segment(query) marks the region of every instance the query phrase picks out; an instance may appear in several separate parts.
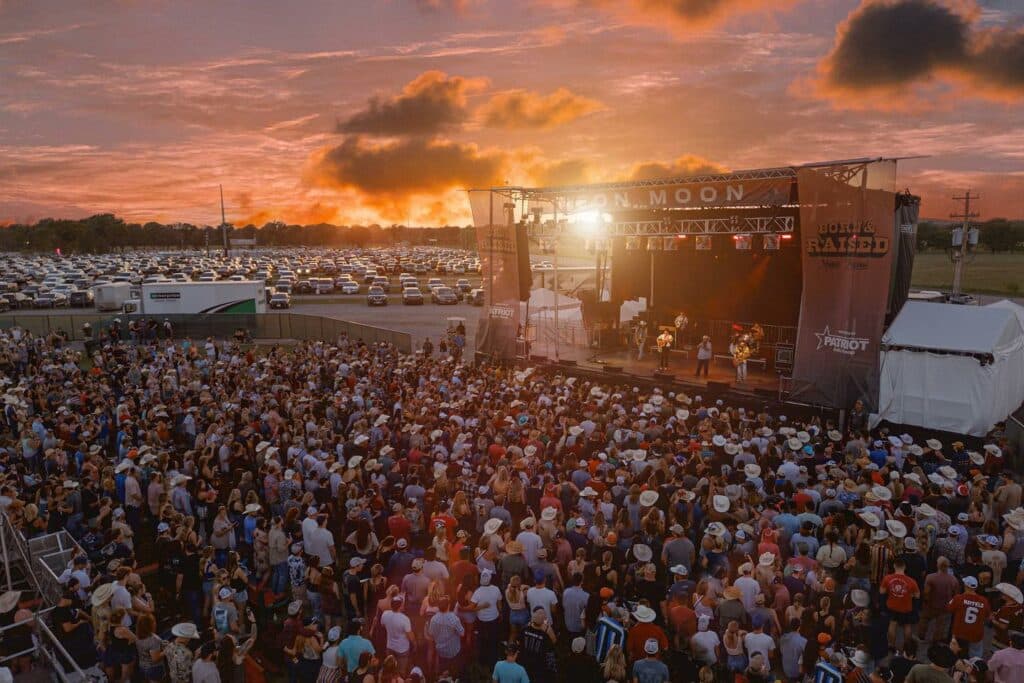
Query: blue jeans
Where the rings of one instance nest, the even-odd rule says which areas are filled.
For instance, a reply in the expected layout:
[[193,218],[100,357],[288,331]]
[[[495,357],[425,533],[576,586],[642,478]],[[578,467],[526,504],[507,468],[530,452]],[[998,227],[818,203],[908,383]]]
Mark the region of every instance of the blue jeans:
[[288,581],[288,569],[287,562],[283,562],[272,566],[271,591],[275,594],[280,594],[286,592]]

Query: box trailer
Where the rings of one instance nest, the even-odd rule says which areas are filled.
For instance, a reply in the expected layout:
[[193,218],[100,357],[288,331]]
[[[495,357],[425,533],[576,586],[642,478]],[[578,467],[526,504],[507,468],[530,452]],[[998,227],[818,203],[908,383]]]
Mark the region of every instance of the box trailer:
[[220,314],[247,314],[266,313],[265,284],[261,281],[222,281],[218,282],[168,282],[143,284],[137,288],[138,296],[125,302],[123,312],[145,315],[197,315]]
[[132,298],[132,285],[128,282],[115,282],[104,284],[96,285],[93,289],[95,307],[100,311],[118,311],[122,310],[124,303]]

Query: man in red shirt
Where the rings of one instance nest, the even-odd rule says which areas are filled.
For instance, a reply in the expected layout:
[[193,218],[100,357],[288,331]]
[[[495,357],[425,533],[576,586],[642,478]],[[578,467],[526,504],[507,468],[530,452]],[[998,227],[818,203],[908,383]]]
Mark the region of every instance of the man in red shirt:
[[914,600],[920,596],[919,587],[915,580],[905,574],[905,563],[902,559],[898,558],[893,562],[894,572],[885,576],[882,581],[879,590],[880,594],[886,597],[886,606],[892,617],[888,629],[888,637],[890,645],[894,647],[896,642],[896,630],[897,624],[902,625],[904,634],[904,643],[911,638],[913,626],[918,620],[918,615],[914,608]]
[[952,614],[952,633],[960,645],[968,650],[969,657],[981,657],[983,653],[984,627],[991,613],[991,609],[987,599],[976,592],[978,581],[974,576],[967,576],[963,578],[964,592],[953,597],[947,608]]
[[394,537],[396,541],[400,538],[404,538],[411,543],[411,523],[405,515],[403,507],[400,503],[396,503],[392,506],[393,514],[387,518],[387,524],[390,535]]

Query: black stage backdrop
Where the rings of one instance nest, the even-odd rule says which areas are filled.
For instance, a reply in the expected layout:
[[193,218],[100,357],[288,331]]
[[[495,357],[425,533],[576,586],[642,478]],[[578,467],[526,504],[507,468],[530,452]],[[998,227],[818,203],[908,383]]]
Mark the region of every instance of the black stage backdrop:
[[760,235],[753,236],[751,251],[737,250],[731,235],[712,235],[712,250],[697,252],[693,235],[680,241],[679,251],[647,251],[644,237],[638,250],[626,250],[626,238],[615,238],[612,247],[612,299],[616,302],[650,296],[652,255],[654,267],[654,308],[660,319],[669,320],[682,311],[693,321],[701,319],[753,322],[770,325],[795,326],[798,322],[802,280],[800,241],[797,235],[788,240],[780,240],[780,250],[764,252]]

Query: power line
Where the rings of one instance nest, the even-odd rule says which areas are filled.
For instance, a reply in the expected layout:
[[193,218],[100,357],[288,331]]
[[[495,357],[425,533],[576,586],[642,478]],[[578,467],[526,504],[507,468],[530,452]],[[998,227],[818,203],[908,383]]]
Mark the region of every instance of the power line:
[[962,278],[968,249],[970,228],[970,219],[980,217],[979,213],[971,211],[971,201],[980,199],[980,195],[972,195],[969,188],[964,195],[951,197],[955,201],[963,201],[963,212],[950,214],[950,218],[962,220],[959,251],[954,251],[952,255],[954,265],[953,296],[959,296],[961,292]]

